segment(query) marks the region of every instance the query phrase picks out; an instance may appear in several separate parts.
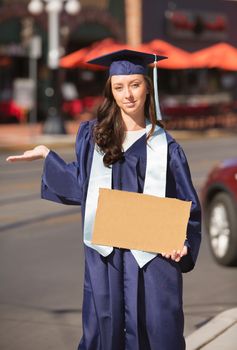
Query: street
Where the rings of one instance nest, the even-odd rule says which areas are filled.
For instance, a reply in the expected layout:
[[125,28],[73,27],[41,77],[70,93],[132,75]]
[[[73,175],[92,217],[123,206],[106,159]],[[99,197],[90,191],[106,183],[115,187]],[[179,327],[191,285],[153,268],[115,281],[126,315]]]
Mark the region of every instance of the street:
[[[1,209],[0,234],[0,350],[31,350],[34,343],[34,350],[45,349],[61,350],[70,349],[76,349],[81,335],[81,316],[83,273],[83,247],[81,241],[81,226],[80,207],[74,206],[65,206],[41,200],[40,195],[40,179],[43,162],[37,161],[30,163],[9,164],[5,162],[6,154],[1,153],[0,158],[1,169],[0,178],[0,205]],[[184,293],[185,335],[188,335],[221,311],[237,306],[237,268],[225,268],[217,265],[212,258],[204,234],[198,262],[194,271],[184,275]],[[237,137],[232,136],[220,138],[199,139],[180,141],[188,158],[195,187],[199,192],[208,172],[213,165],[226,158],[236,156],[237,144]],[[74,160],[73,149],[60,149],[61,156],[68,161]]]

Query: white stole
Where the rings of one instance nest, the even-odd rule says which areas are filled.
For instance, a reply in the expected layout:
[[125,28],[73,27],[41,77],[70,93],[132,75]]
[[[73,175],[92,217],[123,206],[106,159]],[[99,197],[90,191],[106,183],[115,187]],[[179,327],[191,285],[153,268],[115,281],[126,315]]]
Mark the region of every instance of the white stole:
[[[85,211],[84,228],[84,243],[89,247],[94,249],[104,256],[108,256],[113,251],[113,247],[97,245],[91,243],[95,217],[97,207],[99,192],[99,188],[111,188],[112,182],[112,168],[105,167],[103,161],[103,154],[99,152],[95,144],[88,188]],[[156,126],[155,131],[151,137],[147,140],[147,160],[145,180],[143,193],[146,194],[153,195],[161,197],[165,197],[166,187],[167,161],[167,156],[168,148],[166,135],[164,130],[158,126]],[[139,266],[142,267],[155,257],[158,254],[135,250],[131,250],[131,251]],[[146,127],[146,134],[148,134],[151,128],[150,122]]]

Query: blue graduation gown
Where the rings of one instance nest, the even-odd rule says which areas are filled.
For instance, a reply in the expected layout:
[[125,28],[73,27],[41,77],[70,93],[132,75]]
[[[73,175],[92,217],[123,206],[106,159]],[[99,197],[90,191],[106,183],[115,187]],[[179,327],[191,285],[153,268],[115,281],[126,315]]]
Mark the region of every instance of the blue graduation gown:
[[[181,262],[177,263],[160,255],[156,257],[141,269],[129,250],[115,248],[109,256],[104,258],[97,251],[85,246],[85,271],[82,315],[83,321],[83,335],[78,348],[80,350],[185,350],[185,343],[183,335],[184,322],[182,304],[182,272],[187,272],[193,269],[198,254],[201,237],[201,216],[200,207],[197,195],[192,184],[190,173],[186,158],[182,149],[167,132],[168,148],[168,162],[166,196],[192,201],[191,213],[188,225],[187,234],[188,255],[182,258]],[[45,161],[42,179],[42,198],[65,204],[81,205],[82,217],[84,219],[86,196],[94,146],[92,136],[92,129],[94,121],[81,124],[76,141],[76,151],[77,161],[67,165],[55,152],[50,151]],[[146,164],[146,136],[144,135],[131,146],[124,154],[123,159],[115,163],[112,168],[112,188],[116,189],[143,193]]]

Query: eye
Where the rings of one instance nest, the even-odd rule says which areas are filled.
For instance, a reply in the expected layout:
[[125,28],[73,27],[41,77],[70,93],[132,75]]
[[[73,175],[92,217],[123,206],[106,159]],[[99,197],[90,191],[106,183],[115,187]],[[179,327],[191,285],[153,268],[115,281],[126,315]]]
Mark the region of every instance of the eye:
[[133,83],[132,86],[133,88],[137,88],[141,85],[138,83]]
[[122,86],[115,86],[114,89],[116,91],[122,91]]

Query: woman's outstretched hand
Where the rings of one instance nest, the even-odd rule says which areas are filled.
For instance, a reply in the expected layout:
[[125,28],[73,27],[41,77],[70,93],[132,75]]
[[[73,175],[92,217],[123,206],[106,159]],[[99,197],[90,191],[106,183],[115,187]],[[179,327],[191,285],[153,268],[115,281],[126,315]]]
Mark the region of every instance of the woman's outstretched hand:
[[34,149],[25,151],[23,154],[19,155],[16,155],[10,156],[5,160],[8,162],[27,161],[31,161],[41,159],[47,158],[46,157],[50,151],[46,146],[42,145],[38,145],[40,146],[36,146]]
[[171,259],[175,261],[175,262],[179,262],[183,256],[187,255],[188,251],[187,245],[186,247],[185,245],[181,251],[179,250],[173,250],[173,252],[171,254],[163,253],[161,255],[166,258],[169,259]]

